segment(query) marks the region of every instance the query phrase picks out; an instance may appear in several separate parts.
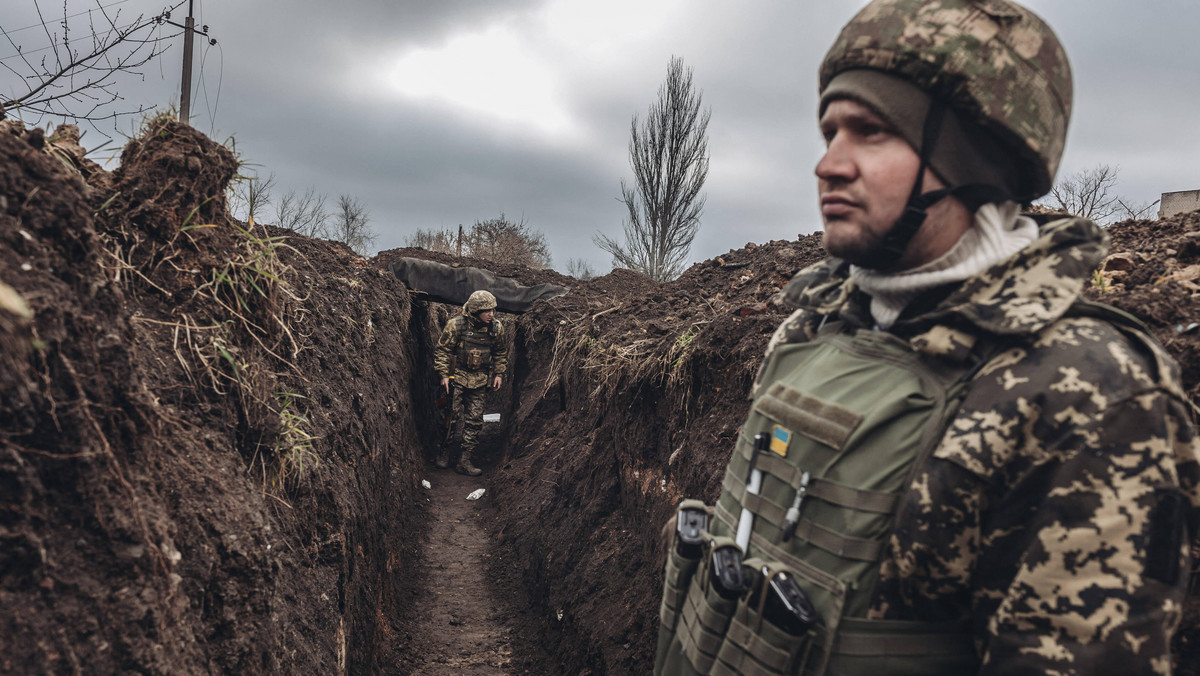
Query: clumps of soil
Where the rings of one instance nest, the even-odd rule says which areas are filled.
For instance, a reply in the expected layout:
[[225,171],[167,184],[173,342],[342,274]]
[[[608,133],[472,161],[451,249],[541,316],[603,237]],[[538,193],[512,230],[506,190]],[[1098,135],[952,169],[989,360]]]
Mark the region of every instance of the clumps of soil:
[[0,527],[0,667],[3,673],[396,673],[396,631],[411,597],[410,580],[395,573],[412,564],[423,521],[412,507],[421,460],[409,382],[415,353],[411,306],[403,286],[343,249],[237,222],[226,214],[223,194],[239,163],[231,153],[187,126],[160,116],[126,147],[120,168],[111,175],[88,163],[69,128],[51,133],[0,128]]
[[1109,226],[1112,252],[1087,294],[1092,298],[1110,304],[1141,318],[1180,364],[1186,388],[1193,400],[1200,402],[1200,270],[1200,212],[1190,212],[1155,221],[1131,220]]

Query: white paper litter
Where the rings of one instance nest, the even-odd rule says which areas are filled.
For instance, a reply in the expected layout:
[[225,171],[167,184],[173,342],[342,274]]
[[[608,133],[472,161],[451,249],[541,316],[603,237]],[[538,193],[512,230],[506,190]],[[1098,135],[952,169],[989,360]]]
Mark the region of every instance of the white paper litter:
[[484,414],[482,417],[483,422],[499,422],[501,418],[501,413],[491,413],[489,414]]
[[485,493],[485,489],[481,488],[470,493],[466,498],[468,500],[477,500],[481,498]]
[[427,480],[422,480],[420,484],[424,487],[422,488],[430,489],[431,487],[431,483]]

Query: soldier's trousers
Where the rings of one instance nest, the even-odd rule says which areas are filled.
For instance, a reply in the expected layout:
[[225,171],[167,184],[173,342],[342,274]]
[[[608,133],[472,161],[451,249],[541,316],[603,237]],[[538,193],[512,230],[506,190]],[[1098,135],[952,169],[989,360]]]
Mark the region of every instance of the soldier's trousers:
[[456,394],[454,403],[456,416],[462,421],[462,450],[465,455],[472,452],[477,444],[479,435],[483,425],[482,418],[487,390],[487,386],[478,388],[462,388],[458,386],[455,390]]

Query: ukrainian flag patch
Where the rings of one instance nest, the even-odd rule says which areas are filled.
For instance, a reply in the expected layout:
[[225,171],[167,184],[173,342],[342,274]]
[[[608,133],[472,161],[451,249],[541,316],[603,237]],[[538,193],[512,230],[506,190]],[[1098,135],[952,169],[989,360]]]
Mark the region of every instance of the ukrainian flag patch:
[[773,427],[769,445],[770,450],[782,457],[786,457],[789,444],[792,437],[792,431],[779,425]]

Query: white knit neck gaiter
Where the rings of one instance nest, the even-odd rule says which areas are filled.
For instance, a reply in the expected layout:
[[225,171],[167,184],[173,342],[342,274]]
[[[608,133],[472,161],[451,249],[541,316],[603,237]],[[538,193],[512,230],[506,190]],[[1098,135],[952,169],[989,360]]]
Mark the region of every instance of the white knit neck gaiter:
[[1038,226],[1032,219],[1020,215],[1019,205],[1014,202],[984,204],[976,211],[973,224],[950,250],[937,259],[918,267],[896,273],[881,272],[856,266],[851,266],[850,275],[858,287],[871,297],[870,312],[881,329],[889,329],[908,304],[923,292],[946,284],[965,280],[982,272],[1026,247],[1038,237]]

